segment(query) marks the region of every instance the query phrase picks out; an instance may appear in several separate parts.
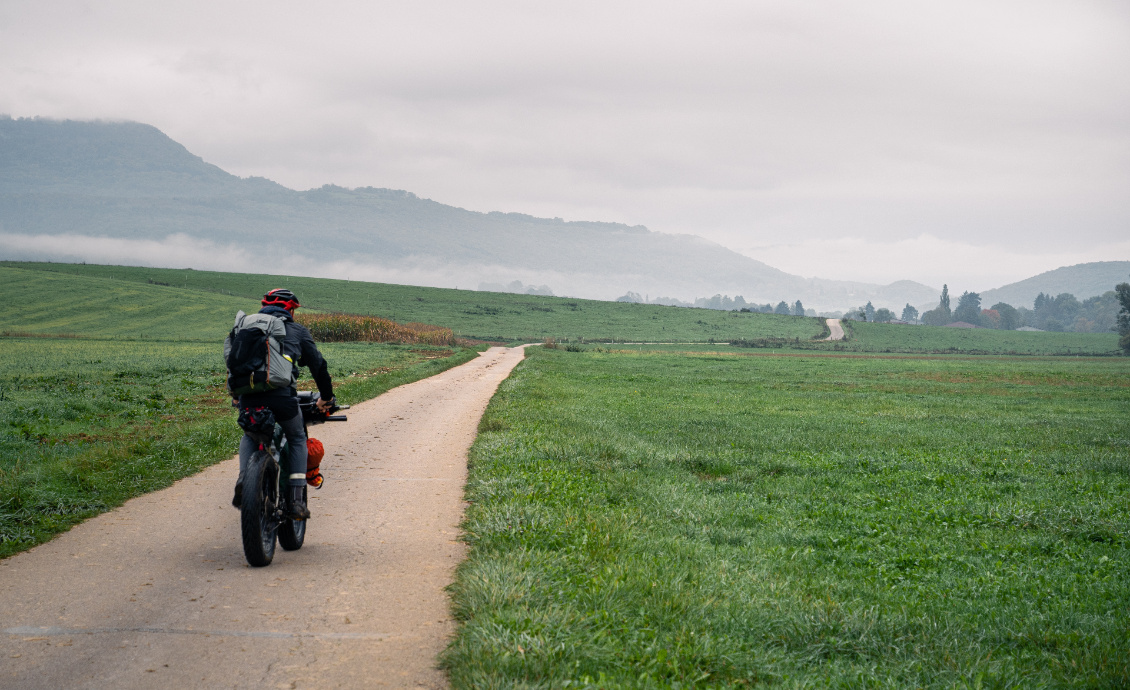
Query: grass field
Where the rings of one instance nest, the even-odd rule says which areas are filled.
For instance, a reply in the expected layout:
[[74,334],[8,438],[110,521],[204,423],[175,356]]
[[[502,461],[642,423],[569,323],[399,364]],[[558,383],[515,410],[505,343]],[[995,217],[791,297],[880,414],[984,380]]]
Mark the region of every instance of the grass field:
[[[234,304],[253,304],[266,288],[287,285],[296,291],[306,305],[317,309],[387,317],[402,322],[420,322],[453,329],[457,336],[508,343],[540,342],[549,336],[563,342],[721,342],[742,341],[756,347],[868,352],[1014,354],[1116,354],[1117,335],[1014,332],[850,323],[851,340],[842,344],[812,341],[826,332],[820,319],[595,301],[322,279],[184,270],[89,265],[0,262],[0,285],[35,280],[32,275],[76,276],[95,280],[88,289],[91,294],[104,294],[107,301],[133,284],[137,297],[159,293],[136,292],[136,285],[166,289],[161,299],[182,299],[186,291],[199,301],[200,319],[206,331],[215,320],[226,322]],[[89,318],[78,306],[54,324],[44,324],[50,317],[38,312],[18,319],[0,314],[0,330],[17,330],[20,323],[40,324],[65,331],[70,317]],[[210,313],[224,313],[224,320],[211,318]],[[15,270],[14,277],[4,277],[5,270]],[[133,304],[133,297],[117,303]]]
[[166,286],[107,280],[103,278],[0,267],[0,289],[6,301],[0,316],[0,332],[160,340],[186,340],[200,342],[221,342],[231,328],[236,310],[258,311],[258,303],[248,299],[198,291],[190,293]]
[[[222,385],[219,345],[237,309],[254,310],[262,290],[286,283],[311,307],[452,327],[458,335],[511,342],[560,338],[573,350],[533,348],[487,409],[473,453],[465,534],[472,549],[452,591],[462,627],[444,661],[460,687],[724,687],[771,684],[787,687],[1130,687],[1130,358],[1029,355],[1111,353],[1114,335],[971,331],[855,323],[848,343],[813,343],[823,326],[813,319],[337,281],[154,269],[3,263],[0,276],[6,307],[0,319],[0,513],[0,557],[22,550],[90,516],[231,455],[238,436]],[[468,349],[332,342],[323,346],[342,401],[356,402],[476,356]],[[699,345],[623,344],[683,339]]]
[[878,353],[930,354],[1023,355],[1062,355],[1117,356],[1122,354],[1118,344],[1118,335],[1114,333],[1076,333],[1032,332],[901,325],[848,321],[842,321],[848,339],[843,341],[829,342],[821,340],[791,341],[787,338],[771,337],[746,340],[738,339],[731,341],[732,346],[748,349],[778,349],[785,348],[815,351]]
[[178,270],[67,264],[45,264],[0,262],[0,271],[6,266],[28,271],[99,278],[113,281],[110,285],[166,283],[182,295],[185,290],[219,296],[233,295],[255,300],[267,289],[285,285],[296,292],[305,305],[322,310],[381,316],[404,322],[419,322],[452,328],[458,336],[511,343],[541,342],[544,338],[631,341],[699,341],[773,337],[810,339],[822,333],[823,325],[818,319],[759,314],[735,314],[727,312],[561,298],[383,284],[324,279]]
[[534,348],[492,401],[472,453],[465,530],[471,550],[452,591],[462,628],[444,660],[457,687],[727,687],[755,685],[794,687],[1126,687],[1130,679],[1130,359],[874,356],[753,353],[743,356],[664,352],[572,352]]
[[1004,354],[1034,355],[1053,354],[1058,355],[1085,354],[1116,355],[1120,353],[1117,334],[1032,332],[897,325],[861,322],[849,322],[850,340],[843,345],[846,351],[877,352]]

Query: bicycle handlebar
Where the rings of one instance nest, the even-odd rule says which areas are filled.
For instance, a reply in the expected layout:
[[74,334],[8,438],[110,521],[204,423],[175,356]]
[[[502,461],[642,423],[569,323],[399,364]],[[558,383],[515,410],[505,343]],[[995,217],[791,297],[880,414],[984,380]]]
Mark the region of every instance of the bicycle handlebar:
[[[319,424],[325,422],[340,422],[349,421],[345,414],[333,414],[339,411],[349,409],[350,405],[333,405],[325,411],[318,409],[317,404],[319,397],[317,392],[299,392],[298,396],[300,409],[305,423],[310,424]],[[232,399],[232,406],[238,408],[240,402],[236,399]]]

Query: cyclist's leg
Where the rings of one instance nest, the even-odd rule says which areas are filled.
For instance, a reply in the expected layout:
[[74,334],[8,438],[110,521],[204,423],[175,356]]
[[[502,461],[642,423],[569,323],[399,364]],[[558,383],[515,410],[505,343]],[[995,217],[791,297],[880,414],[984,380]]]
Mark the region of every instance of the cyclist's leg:
[[307,444],[307,437],[301,413],[284,422],[278,422],[283,429],[288,442],[289,452],[289,466],[285,469],[291,486],[305,486],[306,469],[308,453]]
[[308,455],[307,438],[301,414],[298,414],[285,421],[278,422],[287,438],[289,450],[288,455],[288,467],[284,468],[288,478],[289,490],[289,513],[293,519],[304,520],[310,517],[310,513],[305,503],[306,467]]

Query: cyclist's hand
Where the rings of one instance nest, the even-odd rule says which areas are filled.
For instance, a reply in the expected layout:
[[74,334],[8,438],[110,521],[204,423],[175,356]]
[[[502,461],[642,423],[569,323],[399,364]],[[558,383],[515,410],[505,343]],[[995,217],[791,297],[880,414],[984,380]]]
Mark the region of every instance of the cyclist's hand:
[[332,398],[328,400],[320,398],[316,404],[317,409],[321,412],[325,413],[329,411],[335,405],[336,399]]

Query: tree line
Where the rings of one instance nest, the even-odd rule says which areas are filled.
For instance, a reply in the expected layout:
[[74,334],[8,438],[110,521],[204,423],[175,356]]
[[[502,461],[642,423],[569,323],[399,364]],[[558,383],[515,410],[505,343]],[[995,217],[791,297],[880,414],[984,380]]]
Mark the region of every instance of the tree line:
[[912,323],[917,323],[919,314],[918,310],[908,303],[902,311],[901,315],[896,317],[895,311],[885,308],[875,308],[870,300],[866,305],[848,311],[842,318],[853,320],[881,323],[899,322]]
[[1120,335],[1119,345],[1123,349],[1124,353],[1130,355],[1130,283],[1121,283],[1116,286],[1115,291],[1119,302],[1121,306],[1117,319],[1117,328]]
[[[1031,309],[1000,302],[983,309],[980,293],[965,291],[958,299],[956,307],[952,308],[948,285],[944,285],[937,307],[920,314],[918,309],[907,303],[897,318],[901,322],[940,326],[961,322],[984,328],[1007,330],[1029,327],[1045,331],[1072,332],[1104,332],[1117,331],[1120,335],[1119,346],[1130,355],[1130,283],[1119,283],[1113,290],[1080,301],[1068,292],[1053,296],[1042,292],[1038,294]],[[719,294],[709,298],[697,298],[693,304],[665,297],[650,300],[632,291],[616,300],[622,302],[646,303],[759,313],[799,316],[815,316],[815,311],[804,307],[800,299],[791,304],[783,300],[775,305],[748,303],[739,295],[733,298]],[[875,308],[869,300],[866,305],[848,312],[844,318],[883,323],[896,321],[895,311],[885,308]]]
[[[1070,293],[1050,294],[1038,293],[1031,308],[999,302],[985,309],[979,293],[965,291],[957,300],[957,305],[952,307],[948,285],[944,285],[938,306],[919,315],[909,303],[903,311],[902,320],[910,322],[920,322],[926,325],[944,326],[956,323],[966,323],[977,327],[1010,330],[1027,327],[1054,332],[1108,332],[1121,329],[1122,317],[1119,312],[1126,313],[1128,306],[1123,300],[1123,286],[1129,284],[1121,283],[1113,290],[1080,301]],[[866,320],[880,320],[883,316],[876,309],[874,317]],[[1124,291],[1130,299],[1130,286]]]
[[765,313],[798,316],[817,316],[814,309],[805,309],[800,299],[791,304],[783,300],[775,305],[771,303],[759,304],[746,301],[740,294],[732,298],[727,295],[718,294],[708,298],[697,298],[693,303],[681,301],[675,298],[665,297],[650,298],[629,290],[625,295],[618,297],[615,301],[620,302],[674,306],[691,307],[752,313]]
[[783,300],[774,305],[771,303],[759,304],[745,301],[741,294],[732,298],[717,293],[714,297],[706,298],[699,298],[694,301],[694,307],[722,310],[734,310],[749,313],[768,313],[781,315],[804,316],[815,316],[815,310],[806,310],[799,299],[791,304]]

